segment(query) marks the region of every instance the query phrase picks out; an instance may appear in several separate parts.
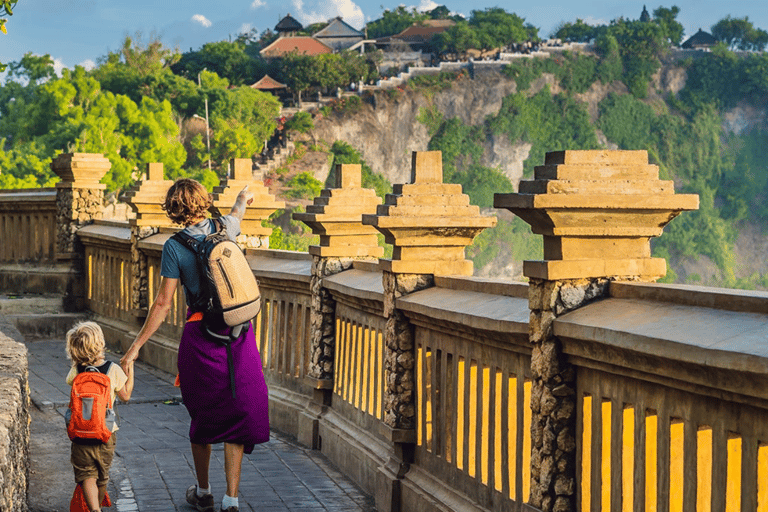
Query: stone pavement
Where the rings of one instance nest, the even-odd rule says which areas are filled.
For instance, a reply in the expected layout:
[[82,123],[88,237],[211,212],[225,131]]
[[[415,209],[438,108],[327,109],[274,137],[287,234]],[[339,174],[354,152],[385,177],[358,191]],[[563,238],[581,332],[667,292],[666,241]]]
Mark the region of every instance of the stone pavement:
[[[115,458],[112,467],[108,492],[112,498],[118,512],[193,511],[184,498],[186,489],[195,482],[188,437],[189,417],[180,399],[179,390],[172,385],[173,376],[137,363],[134,390],[131,403],[117,405],[120,421]],[[275,512],[282,511],[347,511],[366,512],[375,510],[372,499],[336,470],[321,453],[300,447],[288,439],[274,432],[269,442],[255,447],[253,454],[244,456],[239,501],[241,511]],[[68,443],[62,415],[69,401],[69,388],[64,381],[69,365],[62,340],[39,340],[26,342],[29,353],[30,392],[33,403],[41,410],[61,414],[61,443]],[[211,486],[218,506],[226,488],[223,466],[224,460],[223,445],[214,445],[210,472]],[[108,360],[119,361],[119,355],[108,353]]]

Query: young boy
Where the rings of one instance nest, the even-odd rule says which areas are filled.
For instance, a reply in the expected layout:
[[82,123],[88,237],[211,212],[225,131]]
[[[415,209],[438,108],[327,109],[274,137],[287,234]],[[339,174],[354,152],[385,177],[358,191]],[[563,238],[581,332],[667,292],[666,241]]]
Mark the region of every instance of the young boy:
[[[76,324],[66,335],[66,354],[73,364],[66,378],[67,384],[71,385],[78,373],[84,371],[87,366],[93,366],[110,378],[111,386],[110,406],[114,407],[115,395],[123,401],[129,401],[134,385],[133,363],[126,364],[124,369],[119,365],[105,360],[105,342],[103,332],[97,323],[88,321]],[[114,455],[117,425],[112,427],[112,434],[107,444],[79,444],[73,441],[71,449],[71,459],[76,483],[81,485],[90,512],[100,512],[109,478],[109,469]]]

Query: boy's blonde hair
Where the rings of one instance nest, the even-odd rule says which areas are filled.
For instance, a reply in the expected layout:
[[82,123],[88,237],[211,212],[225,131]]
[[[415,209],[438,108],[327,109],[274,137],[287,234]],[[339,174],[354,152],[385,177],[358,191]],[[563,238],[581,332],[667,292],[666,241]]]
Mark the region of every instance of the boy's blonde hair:
[[105,341],[103,332],[99,325],[92,321],[78,322],[74,327],[67,332],[66,339],[66,353],[68,358],[76,364],[83,365],[93,364],[104,356],[105,346]]

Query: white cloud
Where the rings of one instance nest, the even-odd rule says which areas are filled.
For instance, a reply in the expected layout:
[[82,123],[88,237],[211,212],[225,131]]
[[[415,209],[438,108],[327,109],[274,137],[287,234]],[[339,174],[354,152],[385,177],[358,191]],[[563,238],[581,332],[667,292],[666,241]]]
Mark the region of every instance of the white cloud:
[[434,9],[440,5],[432,0],[421,0],[421,1],[420,5],[416,8],[419,12],[423,12],[430,11]]
[[197,23],[206,28],[210,27],[213,23],[204,16],[200,14],[197,14],[192,16],[191,20]]
[[339,0],[317,1],[313,7],[309,8],[305,12],[303,0],[291,0],[295,10],[297,19],[305,25],[320,22],[326,22],[338,16],[342,17],[344,21],[353,27],[360,29],[365,25],[365,17],[360,7],[351,0]]
[[257,9],[257,8],[266,6],[266,2],[263,0],[253,0],[252,4],[251,5],[251,9]]
[[56,58],[53,63],[54,71],[55,72],[57,76],[61,77],[63,68],[66,68],[61,58]]
[[238,31],[238,34],[244,34],[248,33],[253,29],[253,25],[250,23],[243,23],[240,27]]
[[82,62],[79,65],[83,67],[86,71],[90,71],[96,67],[96,63],[92,60],[91,59],[87,59]]

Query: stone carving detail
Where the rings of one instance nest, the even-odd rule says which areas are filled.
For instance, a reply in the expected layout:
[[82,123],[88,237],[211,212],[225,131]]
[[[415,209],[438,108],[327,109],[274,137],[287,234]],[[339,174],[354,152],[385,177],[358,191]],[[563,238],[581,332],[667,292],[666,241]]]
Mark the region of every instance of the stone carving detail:
[[146,254],[138,248],[138,243],[142,240],[159,232],[159,228],[150,226],[143,226],[131,225],[131,261],[132,293],[131,297],[132,307],[135,310],[146,310],[149,306],[149,283],[148,260]]
[[307,224],[320,239],[320,244],[311,246],[309,251],[313,258],[311,283],[312,299],[311,315],[312,343],[309,377],[321,380],[330,380],[334,378],[335,330],[335,301],[329,291],[324,288],[322,283],[324,278],[351,268],[355,260],[371,260],[383,254],[383,248],[379,247],[375,229],[362,224],[362,215],[374,211],[381,201],[372,189],[361,188],[361,166],[357,164],[341,164],[336,166],[336,187],[324,189],[304,213],[294,213],[293,218]]
[[103,189],[57,188],[57,253],[64,254],[82,253],[82,251],[77,245],[76,233],[81,228],[89,224],[96,219],[100,219],[103,211],[103,205],[104,193]]
[[561,343],[553,334],[552,326],[555,318],[567,312],[578,308],[606,294],[608,289],[609,279],[591,279],[560,281],[550,281],[531,279],[529,285],[529,301],[530,311],[529,336],[533,346],[531,367],[533,380],[531,395],[532,423],[531,504],[545,512],[567,512],[576,510],[575,478],[576,444],[576,401],[575,370],[562,353]]
[[354,259],[350,258],[325,258],[313,255],[311,286],[312,301],[310,314],[312,342],[312,351],[308,376],[320,380],[331,380],[334,376],[335,336],[335,318],[336,302],[329,291],[322,286],[323,279],[348,269],[352,266]]
[[384,313],[387,318],[385,332],[385,350],[384,363],[386,387],[384,405],[384,423],[394,429],[414,429],[416,425],[415,416],[416,412],[414,396],[415,384],[414,370],[415,364],[413,328],[406,316],[395,308],[395,301],[399,297],[434,286],[434,276],[421,274],[397,274],[384,270],[383,275],[384,301]]

